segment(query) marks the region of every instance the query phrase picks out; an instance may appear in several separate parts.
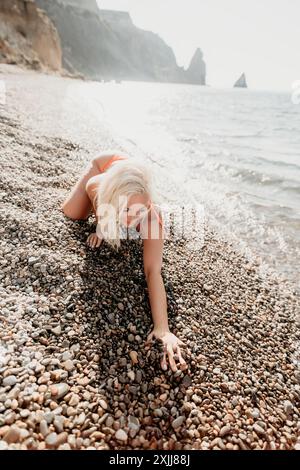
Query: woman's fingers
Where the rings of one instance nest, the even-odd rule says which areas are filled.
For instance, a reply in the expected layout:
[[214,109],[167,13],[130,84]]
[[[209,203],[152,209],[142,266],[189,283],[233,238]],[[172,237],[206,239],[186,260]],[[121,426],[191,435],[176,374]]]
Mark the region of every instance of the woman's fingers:
[[[172,371],[176,372],[179,370],[186,370],[187,366],[186,362],[182,356],[179,344],[185,344],[181,341],[176,338],[176,342],[172,336],[170,337],[160,338],[163,344],[163,356],[161,360],[161,365],[162,369],[166,371],[168,367],[167,360],[168,359],[169,364]],[[156,337],[153,331],[152,331],[147,335],[147,339],[145,344],[146,350],[150,346],[150,342]],[[174,360],[176,356],[176,361]]]
[[179,346],[185,348],[186,348],[186,343],[185,343],[181,340],[178,338],[177,339],[176,347]]
[[92,248],[99,247],[102,241],[97,235],[98,234],[93,233],[89,235],[87,239],[87,244]]
[[149,346],[153,338],[153,333],[151,332],[147,337],[145,344],[147,346]]
[[148,349],[149,349],[152,341],[154,337],[153,332],[152,330],[148,335],[145,343],[145,348]]
[[186,362],[182,356],[181,351],[179,346],[177,346],[177,354],[179,359],[180,367],[183,371],[184,370],[188,367],[187,366]]
[[174,359],[174,354],[172,346],[169,343],[167,346],[168,359],[169,359],[170,366],[173,372],[176,372],[178,370]]
[[167,370],[167,361],[166,348],[166,344],[163,351],[163,357],[161,362],[161,366],[163,370]]
[[90,234],[87,239],[87,244],[91,247],[92,246],[93,234]]

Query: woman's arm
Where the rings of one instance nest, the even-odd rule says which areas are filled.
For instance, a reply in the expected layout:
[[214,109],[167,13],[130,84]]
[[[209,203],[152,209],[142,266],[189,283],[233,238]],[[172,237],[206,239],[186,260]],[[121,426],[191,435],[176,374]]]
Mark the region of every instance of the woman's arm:
[[149,297],[154,328],[156,330],[160,330],[169,331],[166,294],[161,274],[162,261],[163,241],[162,239],[157,240],[145,239],[143,243],[143,251],[144,271],[148,287]]
[[150,229],[148,232],[148,236],[143,239],[143,251],[144,271],[147,283],[151,310],[153,322],[153,329],[147,339],[147,347],[154,336],[162,341],[164,350],[161,366],[165,371],[167,368],[167,363],[166,358],[168,357],[171,368],[174,372],[178,370],[174,357],[174,353],[178,354],[179,363],[181,369],[185,369],[187,366],[181,354],[180,345],[185,344],[180,340],[170,331],[168,323],[167,304],[166,294],[161,274],[163,247],[163,234],[161,226],[159,226],[159,238],[150,238]]
[[[96,228],[99,221],[99,217],[97,214],[97,190],[103,175],[99,174],[95,176],[91,178],[90,178],[85,187],[86,192],[91,202],[92,208],[92,210],[95,216],[96,222]],[[92,248],[97,248],[101,245],[102,241],[102,238],[99,238],[98,234],[96,232],[92,232],[88,237],[87,240],[87,244]]]

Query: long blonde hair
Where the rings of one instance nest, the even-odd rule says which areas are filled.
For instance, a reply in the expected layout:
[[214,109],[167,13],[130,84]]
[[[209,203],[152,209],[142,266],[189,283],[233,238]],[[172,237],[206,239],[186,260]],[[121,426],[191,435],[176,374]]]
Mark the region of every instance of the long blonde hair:
[[[97,214],[99,218],[96,232],[103,238],[115,249],[119,249],[120,245],[120,227],[119,221],[120,201],[124,196],[127,197],[134,194],[148,194],[151,200],[155,197],[152,182],[151,172],[149,166],[135,157],[131,157],[123,160],[118,160],[112,163],[110,167],[106,170],[104,178],[100,183],[97,190],[96,197]],[[102,211],[107,214],[105,218],[107,222],[101,218]]]

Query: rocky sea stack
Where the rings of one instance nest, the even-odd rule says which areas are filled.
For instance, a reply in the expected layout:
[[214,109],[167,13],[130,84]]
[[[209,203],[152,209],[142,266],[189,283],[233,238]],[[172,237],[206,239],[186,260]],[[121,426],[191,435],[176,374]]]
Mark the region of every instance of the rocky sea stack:
[[236,82],[235,81],[234,87],[237,88],[248,88],[247,82],[246,80],[246,76],[244,72]]
[[195,53],[192,59],[189,67],[186,73],[187,73],[189,82],[192,83],[202,85],[206,85],[206,65],[203,59],[203,53],[200,48],[198,48]]

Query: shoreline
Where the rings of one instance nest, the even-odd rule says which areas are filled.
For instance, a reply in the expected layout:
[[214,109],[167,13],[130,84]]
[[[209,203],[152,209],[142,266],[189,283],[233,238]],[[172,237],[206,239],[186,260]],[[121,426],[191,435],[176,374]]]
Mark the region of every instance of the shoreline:
[[[262,279],[257,266],[251,264],[206,226],[204,246],[200,253],[190,252],[182,241],[166,240],[162,273],[167,293],[170,327],[187,345],[185,353],[190,369],[180,375],[161,371],[159,363],[160,348],[157,343],[147,354],[143,345],[151,325],[151,316],[143,272],[140,240],[123,241],[120,252],[114,252],[106,245],[94,251],[84,244],[93,220],[75,222],[67,219],[59,209],[59,204],[78,177],[78,173],[89,153],[85,146],[59,137],[43,136],[24,124],[22,114],[16,114],[11,95],[10,104],[0,108],[1,156],[2,242],[0,357],[0,367],[3,379],[0,385],[0,448],[33,449],[55,448],[64,449],[265,449],[291,449],[300,447],[300,369],[294,362],[299,351],[299,299],[293,289],[273,279]],[[110,147],[113,137],[101,129],[101,147]],[[138,363],[133,359],[132,350],[138,353]]]

